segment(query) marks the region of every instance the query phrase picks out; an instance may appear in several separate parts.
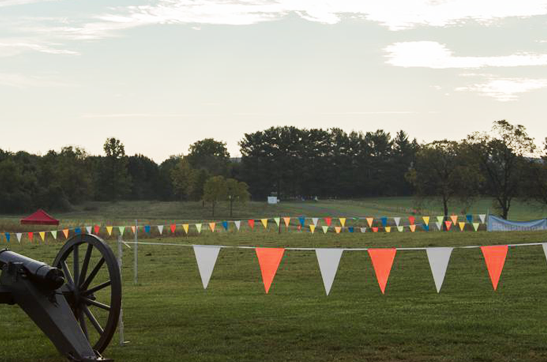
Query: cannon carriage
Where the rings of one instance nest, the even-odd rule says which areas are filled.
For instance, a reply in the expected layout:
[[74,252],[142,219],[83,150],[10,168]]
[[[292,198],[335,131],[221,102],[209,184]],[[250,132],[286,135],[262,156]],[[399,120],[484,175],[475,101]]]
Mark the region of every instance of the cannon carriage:
[[64,244],[51,266],[8,250],[0,250],[0,304],[18,304],[53,343],[57,349],[71,361],[85,362],[98,361],[110,361],[101,355],[113,338],[120,317],[122,293],[120,269],[116,258],[109,246],[100,238],[94,235],[83,234],[72,237]]

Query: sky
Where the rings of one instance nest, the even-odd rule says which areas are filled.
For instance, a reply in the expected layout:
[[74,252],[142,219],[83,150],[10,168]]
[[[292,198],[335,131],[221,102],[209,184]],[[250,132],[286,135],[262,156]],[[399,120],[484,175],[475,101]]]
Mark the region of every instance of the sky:
[[83,147],[89,154],[101,154],[106,137],[117,137],[124,143],[127,154],[143,154],[160,162],[172,155],[187,153],[189,145],[206,137],[225,142],[232,157],[240,155],[238,143],[245,134],[272,127],[289,125],[305,128],[341,128],[347,131],[374,131],[380,128],[393,134],[402,129],[422,143],[442,139],[461,139],[474,131],[488,131],[494,121],[503,119],[524,125],[540,146],[547,134],[547,0],[387,0],[377,1],[327,0],[0,0],[0,149],[41,154],[69,145]]

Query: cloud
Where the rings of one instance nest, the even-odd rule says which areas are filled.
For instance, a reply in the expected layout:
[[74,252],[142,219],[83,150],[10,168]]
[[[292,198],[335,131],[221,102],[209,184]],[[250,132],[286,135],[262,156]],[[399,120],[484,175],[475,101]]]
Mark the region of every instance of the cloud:
[[469,91],[476,92],[483,96],[491,97],[498,101],[503,102],[514,101],[518,99],[519,95],[535,90],[541,89],[547,87],[547,79],[510,78],[491,78],[484,82],[476,83],[467,86],[455,88],[456,91]]
[[31,39],[26,39],[22,38],[20,39],[0,39],[0,57],[7,57],[21,54],[28,51],[32,51],[49,54],[78,55],[80,54],[75,51],[56,48],[61,44],[53,43],[46,43]]
[[534,66],[542,66],[547,65],[547,54],[517,53],[512,55],[504,56],[476,57],[478,56],[456,56],[445,45],[430,41],[418,41],[414,42],[397,42],[385,48],[386,55],[387,59],[386,63],[394,66],[403,67],[421,67],[437,69],[462,68],[501,67]]
[[0,86],[13,87],[23,89],[27,88],[42,87],[61,87],[70,86],[67,83],[50,78],[52,77],[38,76],[31,76],[14,73],[0,73]]
[[0,0],[0,7],[14,6],[21,5],[29,4],[38,2],[55,1],[59,1],[57,0]]

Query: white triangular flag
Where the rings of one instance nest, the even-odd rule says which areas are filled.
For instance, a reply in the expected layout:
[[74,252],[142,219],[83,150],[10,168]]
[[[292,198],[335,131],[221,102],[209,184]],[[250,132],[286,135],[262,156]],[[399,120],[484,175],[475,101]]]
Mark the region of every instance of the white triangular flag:
[[402,218],[398,217],[394,217],[393,219],[394,219],[396,226],[399,226],[400,220]]
[[164,225],[159,225],[157,226],[159,234],[161,235],[163,233]]
[[322,249],[316,249],[316,254],[325,289],[327,295],[328,295],[332,286],[339,264],[343,251],[343,249],[335,248],[324,248]]
[[236,227],[236,228],[239,232],[240,229],[241,223],[241,221],[234,221],[234,223]]
[[16,233],[16,236],[19,243],[21,242],[22,234],[23,233]]
[[312,218],[312,222],[314,226],[317,226],[318,220],[318,218]]
[[442,224],[443,223],[439,222],[434,223],[436,224],[438,230],[442,230]]
[[431,269],[436,287],[438,293],[439,293],[443,283],[447,268],[453,248],[449,247],[436,247],[434,248],[427,248],[426,250]]
[[366,227],[362,227],[360,228],[361,232],[361,233],[365,233],[367,228]]
[[486,219],[486,215],[484,214],[479,214],[479,219],[480,217],[481,223],[482,223],[484,224]]
[[208,246],[194,245],[193,247],[201,278],[204,289],[206,289],[208,285],[210,279],[218,256],[220,250],[220,246]]
[[91,234],[92,232],[92,227],[90,226],[86,226],[86,230],[88,234]]

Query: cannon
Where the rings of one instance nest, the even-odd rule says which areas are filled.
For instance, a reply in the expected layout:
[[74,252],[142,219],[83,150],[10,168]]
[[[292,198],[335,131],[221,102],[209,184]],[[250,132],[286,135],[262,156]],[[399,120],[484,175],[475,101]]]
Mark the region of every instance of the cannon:
[[94,235],[82,234],[73,237],[64,244],[51,266],[8,250],[0,250],[0,304],[18,305],[48,337],[59,351],[71,361],[83,362],[112,361],[101,356],[113,337],[120,318],[122,292],[120,269],[116,258],[109,246],[100,238]]

